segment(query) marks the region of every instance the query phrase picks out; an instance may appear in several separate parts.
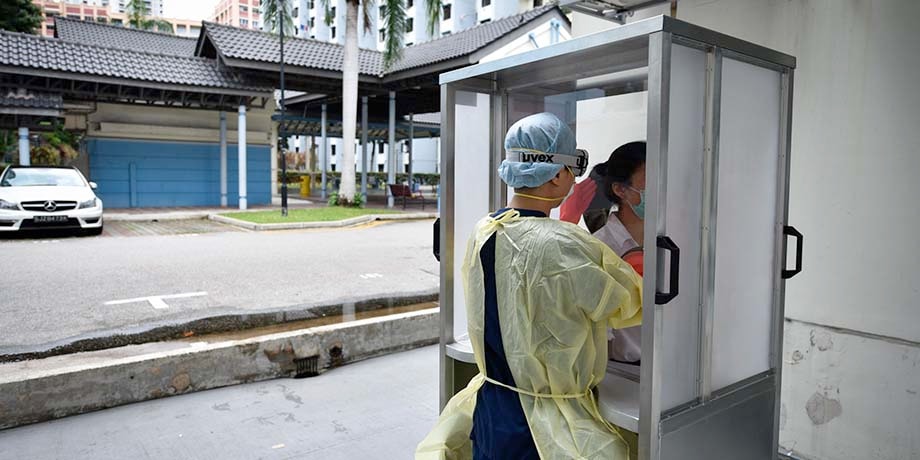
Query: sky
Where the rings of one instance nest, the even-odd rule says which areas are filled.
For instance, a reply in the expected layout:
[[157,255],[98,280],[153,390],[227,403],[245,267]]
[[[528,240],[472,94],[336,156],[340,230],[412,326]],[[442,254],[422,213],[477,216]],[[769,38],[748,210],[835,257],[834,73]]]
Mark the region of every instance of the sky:
[[164,14],[166,17],[186,19],[204,20],[209,19],[214,9],[219,0],[163,0],[164,6]]

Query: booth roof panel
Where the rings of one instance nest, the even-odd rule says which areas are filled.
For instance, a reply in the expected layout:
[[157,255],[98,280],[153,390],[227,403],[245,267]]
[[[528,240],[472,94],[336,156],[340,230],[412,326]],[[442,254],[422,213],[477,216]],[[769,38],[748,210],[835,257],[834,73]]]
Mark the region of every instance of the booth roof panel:
[[794,57],[771,49],[682,21],[665,16],[655,17],[570,40],[548,47],[538,49],[494,61],[479,64],[441,74],[440,83],[445,84],[507,70],[521,71],[526,65],[539,63],[554,59],[567,59],[572,60],[573,69],[586,68],[585,64],[571,57],[575,55],[588,55],[593,50],[602,50],[612,45],[627,45],[631,42],[638,44],[646,41],[649,35],[658,32],[671,32],[675,39],[697,46],[712,46],[719,47],[757,65],[769,66],[777,68],[795,68],[796,62]]
[[137,51],[190,57],[195,55],[196,39],[177,36],[163,33],[133,29],[106,24],[57,16],[55,20],[55,36],[65,41]]
[[183,57],[96,46],[25,34],[0,31],[0,66],[18,68],[38,73],[59,72],[164,84],[221,89],[243,90],[261,93],[271,92],[271,88],[250,85],[228,70],[219,70],[210,59],[198,57]]

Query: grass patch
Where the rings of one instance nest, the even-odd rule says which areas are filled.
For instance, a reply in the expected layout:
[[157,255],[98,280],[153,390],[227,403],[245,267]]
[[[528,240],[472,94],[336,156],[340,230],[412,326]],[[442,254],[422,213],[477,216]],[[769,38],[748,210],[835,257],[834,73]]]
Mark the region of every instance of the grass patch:
[[324,208],[296,209],[289,209],[288,217],[282,217],[280,210],[254,211],[226,213],[220,215],[258,224],[312,222],[320,222],[337,221],[372,214],[395,214],[399,212],[389,210],[331,207]]

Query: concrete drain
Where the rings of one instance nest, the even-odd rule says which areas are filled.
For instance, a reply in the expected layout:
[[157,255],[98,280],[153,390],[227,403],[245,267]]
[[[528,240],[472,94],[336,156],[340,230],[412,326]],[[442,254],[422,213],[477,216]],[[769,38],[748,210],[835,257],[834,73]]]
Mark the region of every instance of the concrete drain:
[[319,374],[318,369],[319,356],[309,356],[311,357],[299,358],[294,359],[294,363],[296,367],[294,378],[304,378],[317,376]]

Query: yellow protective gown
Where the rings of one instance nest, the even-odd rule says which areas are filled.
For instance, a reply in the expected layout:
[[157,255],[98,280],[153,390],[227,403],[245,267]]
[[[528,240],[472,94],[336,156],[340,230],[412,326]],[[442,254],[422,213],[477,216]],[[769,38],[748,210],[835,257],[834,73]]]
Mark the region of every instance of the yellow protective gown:
[[499,319],[505,352],[536,447],[542,459],[588,459],[627,460],[629,449],[617,430],[601,417],[592,389],[604,378],[607,361],[607,326],[620,329],[641,324],[641,278],[606,245],[575,225],[546,218],[522,217],[513,209],[493,218],[488,216],[479,222],[468,245],[463,267],[469,333],[480,374],[450,400],[433,430],[418,446],[415,459],[470,459],[472,455],[470,436],[477,392],[485,380],[484,345],[484,295],[483,269],[479,255],[483,245],[496,232],[495,267]]

